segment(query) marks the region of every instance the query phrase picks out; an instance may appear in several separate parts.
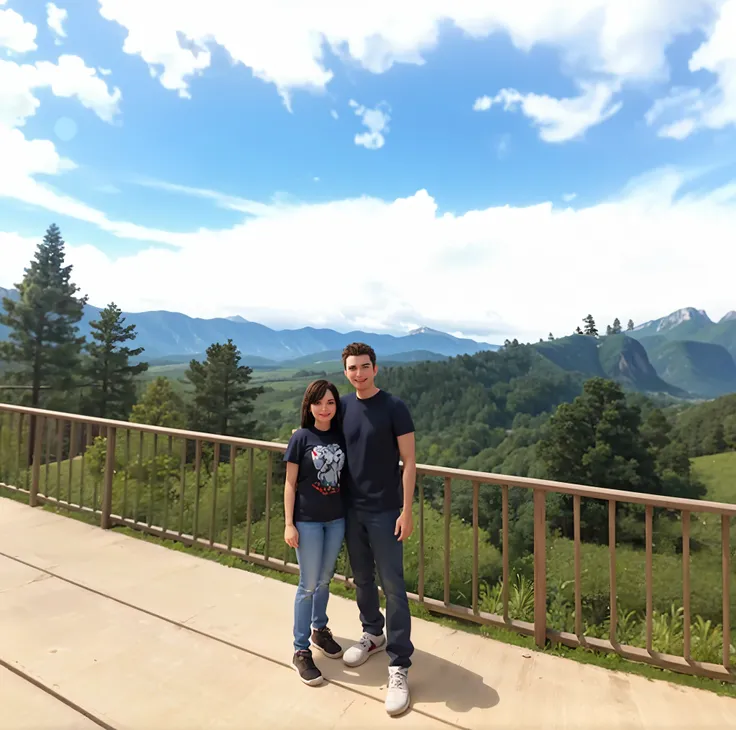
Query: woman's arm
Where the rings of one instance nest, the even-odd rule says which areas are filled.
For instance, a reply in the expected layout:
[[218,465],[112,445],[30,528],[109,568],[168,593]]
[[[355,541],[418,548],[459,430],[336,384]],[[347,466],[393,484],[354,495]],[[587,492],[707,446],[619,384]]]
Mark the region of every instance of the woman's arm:
[[284,540],[291,548],[298,548],[298,532],[293,522],[296,493],[296,487],[299,467],[298,464],[287,462],[286,469],[286,475],[284,491],[284,502],[285,524]]

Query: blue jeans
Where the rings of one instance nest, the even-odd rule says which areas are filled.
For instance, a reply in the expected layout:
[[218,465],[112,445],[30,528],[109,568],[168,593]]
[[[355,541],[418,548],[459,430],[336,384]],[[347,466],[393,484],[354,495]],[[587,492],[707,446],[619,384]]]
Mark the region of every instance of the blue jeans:
[[295,599],[294,614],[294,651],[308,650],[310,646],[311,629],[321,629],[326,627],[328,622],[326,611],[329,595],[329,585],[335,570],[335,565],[343,542],[345,531],[345,520],[341,518],[330,522],[296,522],[295,526],[299,535],[298,539],[297,558],[300,569],[300,577]]
[[[381,635],[385,625],[387,629],[387,650],[391,666],[410,667],[413,648],[411,641],[411,619],[403,572],[403,545],[394,533],[399,510],[373,513],[349,509],[346,520],[346,544],[356,590],[356,597],[364,632],[377,636]],[[386,600],[386,621],[381,613],[378,590],[375,578],[376,568]]]

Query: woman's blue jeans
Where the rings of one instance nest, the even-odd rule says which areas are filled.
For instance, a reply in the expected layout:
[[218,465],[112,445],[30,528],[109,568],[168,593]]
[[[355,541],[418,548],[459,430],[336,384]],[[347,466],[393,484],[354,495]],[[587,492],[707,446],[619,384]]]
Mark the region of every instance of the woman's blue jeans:
[[329,585],[335,570],[335,565],[343,542],[345,531],[345,520],[341,518],[330,522],[296,522],[295,526],[299,535],[296,552],[300,570],[300,577],[295,599],[294,614],[294,651],[309,650],[311,630],[326,628],[328,621],[326,612],[329,595]]

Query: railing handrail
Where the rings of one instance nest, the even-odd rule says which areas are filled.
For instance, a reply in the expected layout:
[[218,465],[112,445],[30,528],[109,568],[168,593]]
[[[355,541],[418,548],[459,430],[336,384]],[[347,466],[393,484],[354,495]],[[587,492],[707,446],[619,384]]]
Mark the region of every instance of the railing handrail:
[[[736,504],[665,496],[546,480],[422,464],[417,464],[417,474],[462,480],[498,486],[516,487],[609,501],[626,502],[670,510],[718,514],[724,516],[736,516]],[[276,452],[284,452],[287,445],[282,442],[266,441],[129,422],[99,418],[64,412],[0,403],[0,412],[13,412],[119,429],[127,429],[177,438],[250,448],[256,448]]]

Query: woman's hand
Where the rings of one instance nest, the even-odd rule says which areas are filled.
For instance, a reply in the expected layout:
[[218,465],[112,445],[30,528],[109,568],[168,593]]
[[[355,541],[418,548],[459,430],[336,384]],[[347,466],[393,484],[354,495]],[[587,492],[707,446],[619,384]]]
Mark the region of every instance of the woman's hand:
[[294,525],[286,525],[284,533],[284,539],[287,544],[288,545],[293,548],[298,548],[298,542],[299,536],[298,531]]

